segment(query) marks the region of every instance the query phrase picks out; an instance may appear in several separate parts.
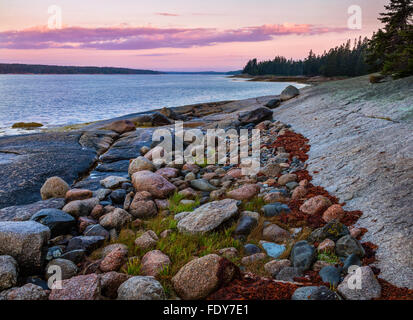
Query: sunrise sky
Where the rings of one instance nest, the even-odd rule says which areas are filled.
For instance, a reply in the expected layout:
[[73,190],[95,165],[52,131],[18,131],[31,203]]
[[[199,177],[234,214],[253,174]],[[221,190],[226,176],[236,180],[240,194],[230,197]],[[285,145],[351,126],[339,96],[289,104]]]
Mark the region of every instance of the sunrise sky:
[[[171,71],[228,71],[241,69],[250,58],[269,59],[277,55],[303,59],[311,48],[318,53],[359,36],[369,36],[380,27],[377,17],[388,0],[193,0],[38,0],[34,1],[20,0],[0,0],[0,63],[34,63],[41,64],[111,66]],[[362,8],[362,30],[351,30],[347,28],[348,9],[353,4]],[[48,7],[52,5],[58,5],[62,10],[63,29],[58,30],[48,29]]]

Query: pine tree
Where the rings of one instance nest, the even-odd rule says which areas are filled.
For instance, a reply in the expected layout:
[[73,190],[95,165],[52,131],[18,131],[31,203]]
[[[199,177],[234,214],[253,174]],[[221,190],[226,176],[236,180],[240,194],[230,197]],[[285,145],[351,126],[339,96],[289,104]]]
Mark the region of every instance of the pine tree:
[[397,77],[407,76],[413,74],[412,62],[413,40],[412,42],[413,32],[413,0],[390,0],[390,4],[385,6],[386,12],[380,14],[379,20],[385,24],[384,29],[379,31],[373,35],[372,39],[369,43],[367,61],[375,68],[381,69],[384,74],[392,74]]

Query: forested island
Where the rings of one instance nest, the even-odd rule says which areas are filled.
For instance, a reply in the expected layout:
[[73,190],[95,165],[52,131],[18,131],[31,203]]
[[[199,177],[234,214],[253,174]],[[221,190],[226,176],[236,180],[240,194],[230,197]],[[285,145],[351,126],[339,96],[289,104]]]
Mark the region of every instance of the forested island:
[[91,67],[67,66],[45,65],[17,64],[0,64],[0,74],[164,74],[161,72],[149,70],[133,69],[126,68],[106,67]]

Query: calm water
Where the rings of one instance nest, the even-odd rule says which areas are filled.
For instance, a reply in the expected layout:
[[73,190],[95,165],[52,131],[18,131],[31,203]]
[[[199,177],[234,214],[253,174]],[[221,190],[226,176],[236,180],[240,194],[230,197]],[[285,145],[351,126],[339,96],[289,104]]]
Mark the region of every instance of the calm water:
[[279,94],[290,83],[258,82],[251,82],[214,75],[0,75],[0,135],[24,133],[19,130],[10,130],[12,124],[18,122],[39,122],[48,127],[81,123],[111,118],[132,113],[165,107],[171,107],[197,103],[225,100],[235,100],[267,95]]

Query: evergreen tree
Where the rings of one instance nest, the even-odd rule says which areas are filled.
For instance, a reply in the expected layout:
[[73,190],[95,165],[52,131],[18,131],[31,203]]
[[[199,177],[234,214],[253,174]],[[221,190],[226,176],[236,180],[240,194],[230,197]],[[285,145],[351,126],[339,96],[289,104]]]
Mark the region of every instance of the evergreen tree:
[[413,0],[390,0],[389,4],[385,6],[386,12],[380,14],[379,20],[386,25],[381,29],[373,35],[372,39],[369,43],[367,59],[368,63],[374,67],[381,69],[384,74],[393,74],[397,77],[409,76],[413,74],[413,58],[412,54],[413,48],[413,19]]

